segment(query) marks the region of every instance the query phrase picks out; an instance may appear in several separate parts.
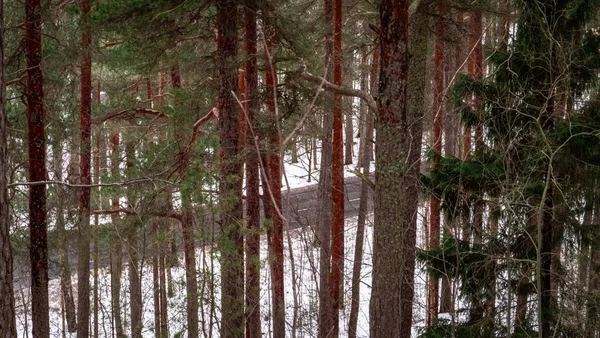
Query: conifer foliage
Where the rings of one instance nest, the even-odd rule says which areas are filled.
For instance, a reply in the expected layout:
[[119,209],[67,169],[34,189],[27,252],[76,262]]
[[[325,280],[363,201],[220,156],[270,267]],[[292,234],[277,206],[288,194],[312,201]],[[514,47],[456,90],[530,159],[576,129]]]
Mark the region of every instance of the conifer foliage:
[[289,337],[598,337],[600,328],[600,0],[344,0],[213,0],[79,0],[75,1],[5,0],[0,1],[0,304],[0,337],[218,337],[228,338]]

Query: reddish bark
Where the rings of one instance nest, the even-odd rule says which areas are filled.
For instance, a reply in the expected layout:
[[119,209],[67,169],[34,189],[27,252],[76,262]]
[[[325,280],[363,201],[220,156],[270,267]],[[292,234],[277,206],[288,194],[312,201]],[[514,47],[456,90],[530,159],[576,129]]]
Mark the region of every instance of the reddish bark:
[[180,88],[181,86],[181,78],[178,64],[177,64],[171,67],[171,80],[172,88]]
[[[260,301],[260,212],[259,189],[259,155],[254,147],[254,141],[252,133],[247,133],[246,140],[248,147],[246,155],[246,214],[249,233],[246,240],[246,338],[262,338],[261,328]],[[257,51],[257,23],[256,11],[258,6],[255,0],[249,0],[244,11],[245,33],[245,47],[248,58],[245,65],[246,99],[246,115],[241,123],[249,129],[254,123],[258,109],[257,91],[258,86]]]
[[242,213],[241,193],[242,189],[242,169],[239,154],[239,128],[240,124],[238,105],[232,93],[238,90],[237,61],[237,1],[231,0],[220,0],[216,2],[217,14],[217,51],[219,82],[218,109],[220,114],[219,123],[222,159],[220,189],[221,200],[220,204],[221,238],[221,279],[222,283],[221,310],[222,316],[220,337],[225,338],[243,337],[244,332],[244,297],[243,238],[241,233]]
[[[26,47],[25,49],[27,69],[27,87],[26,91],[27,103],[28,131],[29,182],[42,181],[46,179],[46,155],[44,126],[45,122],[43,80],[41,64],[42,58],[41,31],[42,21],[40,0],[25,0]],[[29,196],[30,222],[30,247],[32,310],[32,332],[34,337],[49,338],[48,270],[48,260],[46,210],[46,185],[30,185]]]
[[153,101],[153,94],[152,83],[150,78],[146,78],[146,83],[147,97],[147,101],[150,102],[150,106],[151,108],[153,104],[152,99]]
[[164,105],[165,85],[165,76],[163,72],[160,72],[159,87],[159,93],[158,104],[159,106],[163,106]]
[[[91,94],[92,90],[91,67],[91,29],[87,22],[87,17],[91,9],[90,0],[84,0],[79,4],[83,16],[82,49],[83,57],[81,67],[80,128],[80,182],[84,185],[91,185]],[[77,333],[78,338],[89,338],[90,308],[90,283],[89,279],[90,263],[90,203],[91,191],[90,187],[81,187],[79,201],[79,241],[78,274],[78,298],[77,315],[79,322]]]
[[[273,261],[271,263],[273,291],[273,314],[274,338],[285,337],[285,309],[284,296],[283,259],[283,220],[280,214],[282,209],[281,200],[281,191],[282,183],[281,176],[280,139],[278,130],[277,101],[276,93],[277,81],[277,66],[270,57],[269,63],[266,68],[265,75],[265,80],[267,95],[266,104],[271,114],[271,126],[269,132],[269,154],[268,158],[269,184],[270,193],[275,202],[271,211],[272,223],[269,236],[271,239],[272,249],[271,253]],[[269,52],[273,50],[275,46],[274,28],[270,24],[267,17],[265,19],[267,46]]]
[[[333,120],[333,142],[332,165],[332,195],[331,252],[332,258],[330,280],[329,286],[330,290],[330,297],[332,325],[332,332],[333,336],[337,336],[339,331],[339,309],[341,305],[340,293],[342,285],[342,276],[344,260],[344,217],[343,140],[343,131],[342,96],[338,93],[334,93]],[[333,62],[334,60],[334,84],[338,85],[342,85],[342,37],[341,31],[342,27],[342,0],[334,0],[333,16],[334,36]]]
[[240,137],[239,141],[240,145],[240,152],[244,152],[245,147],[246,143],[246,137],[247,129],[246,116],[248,107],[246,89],[246,82],[245,71],[246,73],[245,67],[239,68],[239,99],[242,104],[241,106],[239,119],[240,121],[240,133],[239,137]]

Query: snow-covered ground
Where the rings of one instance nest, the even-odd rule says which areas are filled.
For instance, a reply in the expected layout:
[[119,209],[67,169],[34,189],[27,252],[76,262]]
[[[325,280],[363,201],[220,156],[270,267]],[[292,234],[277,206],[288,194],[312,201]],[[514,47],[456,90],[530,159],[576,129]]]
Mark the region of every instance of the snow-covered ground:
[[[296,315],[296,337],[315,337],[317,333],[319,263],[319,251],[310,226],[285,232],[285,299],[288,336],[292,337],[292,324]],[[217,247],[198,247],[196,252],[200,309],[198,314],[201,337],[219,337],[220,271]],[[358,318],[358,337],[369,337],[369,302],[371,289],[372,225],[372,215],[367,219],[360,289],[360,312]],[[340,313],[340,337],[346,337],[350,311],[352,274],[357,223],[357,217],[345,219],[345,236],[344,307]],[[183,267],[171,269],[174,289],[173,296],[168,300],[169,336],[186,335],[185,272]],[[284,190],[317,183],[319,168],[308,170],[307,154],[300,149],[299,163],[292,164],[289,154],[285,158]],[[102,267],[99,271],[99,337],[112,337],[114,332],[111,315],[110,270]],[[261,308],[264,337],[270,337],[272,330],[270,311],[271,305],[271,291],[266,240],[263,235],[261,246]],[[154,337],[154,315],[152,270],[148,257],[142,271],[143,320],[143,337]],[[50,319],[51,337],[73,337],[76,335],[63,332],[65,324],[62,312],[59,279],[52,279],[49,286],[50,294]],[[16,290],[16,304],[18,311],[17,324],[20,337],[31,337],[30,293],[26,287]],[[124,266],[121,282],[122,316],[125,332],[129,334],[129,299],[127,266]],[[415,300],[425,300],[425,275],[419,266],[415,278]],[[424,304],[416,301],[414,311],[414,328],[423,326],[425,313]],[[346,178],[353,175],[354,165],[349,165],[344,168]],[[73,273],[72,280],[76,298],[77,275]],[[294,303],[294,289],[297,293],[297,309]],[[292,257],[296,280],[292,279]],[[419,219],[419,234],[422,234],[421,219]],[[183,252],[178,259],[183,263]],[[319,163],[319,151],[315,160]],[[422,236],[418,236],[418,242],[422,242]],[[94,276],[90,273],[92,286]]]

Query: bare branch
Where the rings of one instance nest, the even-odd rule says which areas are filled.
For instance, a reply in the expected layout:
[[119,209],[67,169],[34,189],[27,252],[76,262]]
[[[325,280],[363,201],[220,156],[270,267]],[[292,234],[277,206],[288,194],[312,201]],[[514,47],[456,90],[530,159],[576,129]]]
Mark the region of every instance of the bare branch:
[[50,185],[61,185],[74,188],[82,188],[87,187],[91,188],[102,187],[120,187],[135,184],[151,182],[157,182],[164,183],[170,185],[176,185],[176,184],[167,180],[146,177],[142,177],[125,181],[112,183],[107,183],[91,184],[87,185],[83,184],[73,184],[62,181],[49,180],[45,181],[27,182],[22,182],[12,183],[6,186],[9,188],[20,186]]
[[360,90],[338,85],[333,84],[322,77],[312,74],[306,71],[301,68],[296,73],[302,78],[310,82],[317,84],[322,88],[328,91],[340,94],[346,96],[358,97],[364,100],[367,104],[370,109],[375,113],[377,112],[377,104],[374,98],[369,93]]
[[132,108],[116,112],[113,112],[93,121],[94,124],[100,124],[108,120],[115,119],[127,119],[137,117],[135,116],[139,114],[144,115],[150,115],[154,116],[158,118],[169,118],[169,115],[166,114],[157,110],[145,108]]

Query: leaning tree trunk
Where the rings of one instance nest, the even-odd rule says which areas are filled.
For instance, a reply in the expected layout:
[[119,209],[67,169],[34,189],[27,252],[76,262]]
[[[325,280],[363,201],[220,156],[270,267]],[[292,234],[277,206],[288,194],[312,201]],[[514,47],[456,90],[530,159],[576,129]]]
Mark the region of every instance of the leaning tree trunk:
[[[0,67],[0,296],[0,324],[0,338],[16,338],[17,334],[16,332],[15,309],[13,285],[13,263],[10,239],[10,230],[9,203],[7,189],[8,156],[7,149],[8,137],[6,111],[6,94],[4,72],[4,67]],[[3,9],[4,1],[0,0],[0,61],[4,62],[4,48],[5,44],[4,33]]]
[[[26,46],[27,86],[26,92],[27,104],[29,172],[29,182],[46,181],[46,176],[45,120],[44,103],[43,78],[41,65],[42,57],[41,30],[42,26],[41,7],[40,0],[25,0],[25,9]],[[49,338],[48,267],[47,227],[46,214],[46,184],[36,184],[30,186],[29,196],[31,281],[32,309],[32,333],[35,338]]]
[[415,250],[419,183],[420,157],[422,130],[422,111],[407,110],[408,50],[408,0],[382,0],[380,4],[380,23],[381,63],[379,83],[377,130],[376,165],[376,177],[374,217],[373,272],[372,294],[370,304],[370,332],[372,337],[407,337],[411,335],[414,288]]
[[80,6],[83,17],[82,49],[83,57],[81,66],[80,133],[80,179],[82,185],[89,185],[80,189],[79,204],[79,242],[78,265],[78,298],[77,315],[79,322],[77,333],[78,338],[89,338],[90,310],[90,283],[89,279],[90,265],[90,215],[91,173],[91,92],[92,88],[91,75],[91,28],[87,23],[87,17],[91,8],[90,0],[82,0]]
[[220,207],[221,235],[221,277],[222,285],[221,308],[222,317],[220,337],[225,338],[244,337],[244,298],[243,239],[240,227],[242,219],[242,205],[241,201],[242,179],[242,170],[239,158],[239,111],[233,94],[238,88],[237,61],[237,2],[233,0],[220,0],[216,2],[217,16],[218,41],[217,45],[219,82],[218,109],[220,114],[219,123],[222,161],[221,166],[221,180],[219,188],[221,199]]

